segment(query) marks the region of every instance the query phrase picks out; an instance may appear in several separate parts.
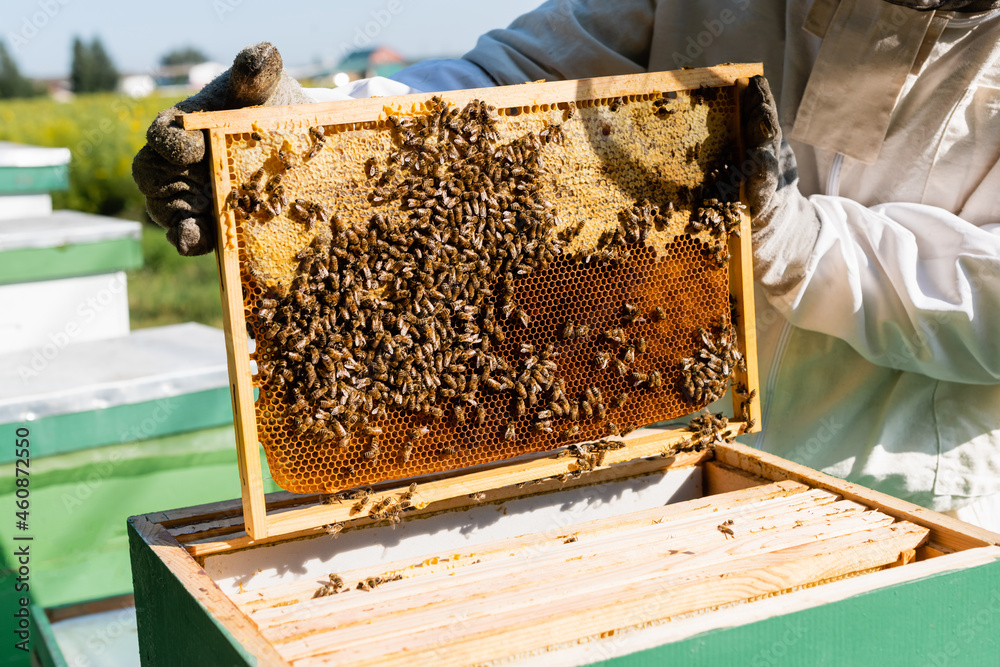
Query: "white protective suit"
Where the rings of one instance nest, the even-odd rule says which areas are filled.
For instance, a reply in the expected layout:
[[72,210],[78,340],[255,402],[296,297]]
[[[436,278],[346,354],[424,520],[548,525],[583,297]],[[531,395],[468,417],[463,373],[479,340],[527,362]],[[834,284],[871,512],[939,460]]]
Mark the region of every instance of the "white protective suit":
[[[871,0],[715,0],[696,2],[640,0],[551,0],[505,29],[488,32],[463,59],[422,63],[396,75],[397,81],[369,81],[316,99],[427,91],[664,70],[721,63],[761,61],[779,107],[780,121],[798,162],[799,188],[815,208],[821,227],[810,254],[787,261],[806,265],[805,278],[786,293],[765,295],[758,286],[757,323],[763,406],[763,433],[750,444],[806,465],[943,512],[1000,497],[1000,224],[1000,11],[969,15],[914,11]],[[979,523],[996,524],[998,516],[979,515]],[[773,223],[795,226],[794,218]]]

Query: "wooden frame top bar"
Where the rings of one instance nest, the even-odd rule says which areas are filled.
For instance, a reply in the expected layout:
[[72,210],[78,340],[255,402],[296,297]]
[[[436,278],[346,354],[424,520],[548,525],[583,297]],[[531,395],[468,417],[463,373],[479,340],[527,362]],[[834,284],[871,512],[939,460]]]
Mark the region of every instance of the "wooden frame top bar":
[[[485,95],[499,107],[513,107],[555,105],[570,99],[600,99],[648,92],[652,82],[664,92],[706,87],[732,86],[739,79],[763,74],[762,63],[729,64],[710,67],[648,74],[641,78],[631,75],[612,76],[568,81],[530,83],[504,87],[503,97],[498,97],[494,88],[469,89],[444,93],[453,104],[462,104]],[[315,125],[335,113],[340,123],[364,122],[377,119],[389,110],[406,109],[425,100],[431,92],[412,95],[317,103],[305,105],[268,107],[254,107],[224,111],[200,112],[179,115],[183,128],[187,130],[220,128],[229,133],[250,132],[254,123],[264,129],[290,123]]]

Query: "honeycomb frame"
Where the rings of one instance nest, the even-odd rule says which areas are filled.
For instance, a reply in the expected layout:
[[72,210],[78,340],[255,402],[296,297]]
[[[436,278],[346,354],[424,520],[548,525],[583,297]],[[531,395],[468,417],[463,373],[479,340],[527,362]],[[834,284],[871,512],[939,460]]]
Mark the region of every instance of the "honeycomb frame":
[[[759,73],[759,64],[444,93],[440,96],[456,110],[475,99],[495,105],[500,144],[558,125],[565,132],[558,146],[546,145],[544,198],[575,207],[573,216],[562,216],[548,229],[551,236],[586,221],[555,258],[515,281],[512,301],[531,316],[528,326],[518,326],[516,317],[496,322],[502,337],[497,354],[517,376],[520,344],[557,346],[567,394],[579,397],[598,386],[604,419],[586,418],[577,430],[563,418],[549,430],[532,431],[544,406],[514,418],[510,388],[489,406],[483,424],[459,423],[453,406],[443,417],[394,410],[353,430],[347,447],[315,442],[300,471],[287,472],[287,460],[302,444],[288,426],[287,402],[259,374],[270,353],[266,340],[250,352],[243,331],[260,340],[261,299],[291,285],[297,270],[296,254],[315,242],[327,220],[305,220],[287,211],[262,222],[260,216],[237,214],[233,201],[260,170],[282,174],[291,193],[316,192],[318,179],[337,180],[343,202],[330,208],[372,204],[364,172],[387,170],[383,157],[401,141],[386,119],[427,116],[431,95],[181,116],[185,127],[210,129],[215,207],[220,226],[218,255],[224,298],[227,340],[248,534],[268,535],[256,448],[262,442],[274,480],[292,492],[329,494],[346,488],[462,469],[593,440],[699,410],[709,401],[683,402],[678,368],[698,355],[714,326],[730,327],[732,343],[745,367],[728,369],[742,396],[733,396],[733,418],[724,434],[755,430],[757,418],[755,350],[747,321],[753,322],[748,219],[739,215],[737,234],[690,229],[704,198],[691,195],[704,185],[709,168],[731,160],[738,141],[736,119],[740,79]],[[642,243],[629,249],[625,261],[599,256],[598,237],[620,226],[627,209],[649,199],[677,201],[679,206],[647,231]],[[651,192],[641,184],[668,181],[648,155],[666,145],[688,180],[674,179],[672,192]],[[598,303],[564,298],[551,303],[552,285],[570,286],[584,279],[601,286]],[[606,353],[612,368],[599,368],[604,380],[573,370],[596,364],[596,352]],[[618,174],[606,154],[626,144],[634,150]],[[660,368],[666,388],[658,393],[635,378]],[[429,427],[431,431],[403,458],[404,434]],[[680,289],[692,267],[706,276],[700,292]],[[561,330],[575,322],[592,328],[585,340],[566,339]],[[592,164],[558,153],[567,144],[589,154]],[[641,337],[653,352],[638,357],[626,349]],[[302,165],[315,159],[317,164],[297,172],[281,162],[289,154]],[[649,119],[672,129],[663,137],[649,131]],[[679,431],[672,443],[681,447],[692,441],[692,433]],[[669,349],[654,341],[670,336],[686,341]],[[601,336],[619,328],[627,330],[623,342]],[[640,310],[638,320],[623,322],[626,306]],[[598,138],[623,135],[625,144],[602,144]],[[269,438],[276,421],[286,423],[281,438]],[[515,447],[499,437],[513,423]],[[630,361],[626,374],[612,372],[623,356]],[[730,260],[719,260],[719,238],[724,241]],[[375,457],[368,458],[374,440],[385,441]],[[478,402],[485,405],[492,397],[481,387]],[[362,427],[382,433],[359,438]],[[689,307],[693,299],[705,306],[701,312]],[[657,115],[663,106],[683,111]]]

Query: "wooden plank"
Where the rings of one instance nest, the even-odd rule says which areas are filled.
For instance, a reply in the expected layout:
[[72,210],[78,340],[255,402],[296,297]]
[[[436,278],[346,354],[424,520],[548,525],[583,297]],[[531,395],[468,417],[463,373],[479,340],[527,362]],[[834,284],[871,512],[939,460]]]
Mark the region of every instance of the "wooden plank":
[[[545,602],[536,595],[538,583],[554,579],[572,579],[581,583],[597,578],[596,588],[624,584],[626,572],[649,565],[650,571],[688,571],[738,558],[891,524],[894,519],[850,501],[829,501],[837,496],[807,498],[805,494],[791,498],[777,499],[778,505],[743,507],[730,512],[661,523],[651,522],[624,532],[587,536],[575,531],[559,531],[563,538],[520,554],[498,554],[500,558],[468,558],[462,566],[433,566],[434,557],[396,569],[364,568],[339,574],[352,589],[358,582],[376,575],[400,575],[404,578],[380,588],[377,595],[350,593],[331,598],[306,599],[294,607],[282,602],[254,612],[251,617],[272,639],[286,640],[304,632],[309,634],[323,625],[338,627],[338,642],[347,640],[346,626],[355,622],[370,628],[374,623],[389,624],[389,614],[419,609],[420,623],[426,622],[431,607],[450,613],[458,606],[460,615],[467,612],[466,602],[479,598],[490,603],[503,591],[521,590],[534,604]],[[729,517],[739,526],[737,536],[725,536],[716,527]]]
[[[403,513],[403,520],[428,513],[478,504],[469,495],[483,491],[487,502],[635,476],[694,466],[712,458],[711,451],[687,452],[663,456],[667,440],[656,434],[634,439],[635,448],[609,452],[604,465],[575,479],[559,480],[558,476],[574,472],[577,464],[572,456],[551,457],[516,463],[418,485],[413,501],[414,509]],[[352,517],[350,511],[353,503],[346,502],[342,504],[313,504],[275,513],[269,525],[269,536],[263,540],[256,540],[242,532],[240,524],[234,523],[232,533],[221,535],[214,531],[204,542],[193,537],[185,546],[192,556],[199,558],[214,554],[255,546],[294,536],[314,535],[322,532],[327,524],[345,521],[352,527],[367,525],[374,522],[364,513]],[[398,498],[408,487],[403,484],[372,494],[372,503],[387,497]],[[686,434],[681,429],[675,429],[663,433]]]
[[[467,497],[471,494],[573,473],[582,470],[579,461],[571,455],[566,454],[553,458],[545,458],[479,472],[474,472],[418,486],[412,501],[414,506],[419,509],[431,503],[456,497]],[[323,525],[350,519],[350,505],[319,505],[270,515],[268,522],[268,533],[276,535],[298,532]],[[691,435],[680,429],[673,429],[665,433],[627,441],[624,448],[608,452],[602,469],[639,458],[669,454],[671,445],[678,439],[686,440]],[[688,461],[692,464],[705,458],[701,453],[682,453],[675,456],[680,461]],[[385,497],[397,497],[403,489],[395,489],[372,496],[373,503]]]
[[748,488],[769,483],[766,479],[715,461],[708,461],[703,467],[703,488],[706,496]]
[[1000,535],[899,499],[817,471],[735,442],[717,445],[714,455],[718,461],[773,481],[791,479],[813,487],[826,489],[884,512],[900,520],[910,521],[928,527],[931,531],[929,539],[955,551],[991,545],[1000,545]]
[[[563,544],[570,535],[585,539],[611,534],[617,534],[644,525],[661,524],[713,514],[721,507],[737,512],[747,510],[745,506],[753,504],[754,511],[760,512],[768,505],[765,501],[798,497],[808,491],[808,487],[794,482],[783,482],[725,494],[715,498],[690,500],[628,514],[623,516],[586,522],[558,531],[550,531],[478,545],[467,554],[455,554],[453,550],[445,553],[434,553],[421,556],[415,569],[413,559],[400,560],[379,565],[376,572],[369,566],[363,576],[369,576],[410,569],[413,576],[421,576],[444,569],[453,570],[473,562],[480,563],[502,558],[511,558]],[[271,606],[300,602],[311,598],[317,587],[314,581],[300,581],[292,584],[284,584],[234,595],[232,599],[246,611],[253,611]],[[363,573],[343,572],[341,576],[349,578]],[[840,496],[829,494],[831,503]]]
[[[467,617],[449,633],[436,628],[378,645],[396,652],[375,656],[372,644],[319,655],[308,648],[307,643],[282,647],[282,652],[292,660],[308,657],[340,660],[354,664],[403,665],[435,664],[445,654],[452,663],[464,664],[536,650],[558,642],[592,636],[652,620],[754,598],[888,564],[896,560],[900,551],[915,546],[927,533],[913,524],[899,524],[822,542],[803,545],[675,576],[644,578],[597,595],[589,591],[565,595],[559,603],[551,605],[526,605],[491,613],[487,610],[476,617]],[[547,583],[546,589],[568,588],[566,580]],[[302,659],[297,665],[318,664]]]
[[700,529],[684,535],[683,539],[661,528],[659,538],[635,544],[638,534],[615,549],[604,548],[615,536],[590,544],[573,543],[519,564],[501,562],[474,566],[434,576],[388,583],[373,592],[354,591],[317,599],[296,606],[266,609],[251,616],[263,633],[289,660],[299,657],[286,652],[284,645],[310,636],[312,648],[321,650],[322,642],[343,649],[362,647],[390,631],[396,637],[437,628],[448,628],[457,618],[466,619],[500,610],[561,604],[566,594],[602,594],[627,585],[685,573],[692,574],[737,560],[744,564],[767,553],[776,552],[888,526],[893,521],[889,516],[856,510],[850,513],[835,515],[830,521],[816,515],[803,530],[790,530],[795,517],[786,515],[775,528],[766,526],[730,540],[717,531],[714,522],[702,520]]
[[[623,96],[644,94],[653,89],[663,92],[693,89],[703,86],[713,87],[730,86],[738,79],[762,74],[762,63],[727,65],[647,74],[642,80],[630,75],[615,76],[545,83],[531,83],[515,86],[450,91],[441,94],[455,105],[463,105],[475,99],[485,100],[500,108],[554,106],[573,100],[600,100]],[[255,122],[264,129],[294,125],[314,125],[335,122],[341,124],[366,122],[385,117],[387,111],[412,111],[421,102],[430,98],[432,93],[340,102],[329,102],[289,107],[256,107],[224,111],[183,114],[178,116],[184,128],[189,130],[198,129],[223,128],[227,133],[250,132]]]
[[[757,554],[891,524],[894,519],[847,500],[830,503],[834,495],[815,491],[790,498],[780,498],[730,511],[637,526],[625,532],[581,537],[578,531],[567,531],[558,542],[496,560],[468,559],[462,567],[439,567],[425,574],[426,563],[403,563],[404,567],[375,571],[371,568],[339,573],[345,582],[353,585],[365,578],[384,573],[401,574],[404,578],[378,589],[375,593],[343,593],[335,597],[309,599],[294,607],[282,602],[253,613],[252,618],[272,640],[287,640],[301,634],[311,634],[322,626],[337,627],[337,642],[349,640],[348,625],[358,622],[373,631],[390,626],[389,614],[419,609],[415,623],[426,623],[431,608],[441,609],[444,603],[455,603],[443,611],[466,615],[473,600],[496,601],[501,593],[522,590],[526,598],[538,605],[545,601],[536,594],[538,583],[558,579],[566,579],[600,588],[626,584],[626,573],[648,565],[650,572],[682,572]],[[738,536],[724,536],[716,527],[727,518],[737,517]],[[578,538],[574,543],[565,539],[570,533]]]
[[45,615],[51,623],[55,623],[72,618],[135,607],[134,594],[123,594],[79,603],[73,603],[45,609]]
[[[145,515],[147,520],[154,521],[169,529],[172,535],[183,543],[187,535],[200,532],[199,524],[215,523],[217,527],[228,526],[242,528],[242,505],[240,499],[234,499],[158,512]],[[284,491],[266,494],[266,505],[269,511],[293,508],[320,503],[326,494],[296,494]],[[553,456],[553,452],[540,452],[525,455],[516,461],[495,461],[478,466],[473,470],[480,471],[498,468]],[[624,437],[626,441],[657,436],[670,437],[663,434],[685,432],[681,430],[654,427],[636,430]],[[423,476],[408,481],[426,482],[449,478],[466,473],[472,470],[457,470]],[[399,481],[370,485],[374,491],[390,490],[402,488]],[[622,468],[609,468],[609,470],[622,471]],[[612,475],[601,479],[614,479]],[[672,466],[675,461],[666,461]]]
[[[750,392],[756,392],[752,399],[746,401],[731,389],[733,406],[733,413],[742,426],[742,433],[759,432],[761,422],[754,297],[753,262],[751,242],[751,221],[747,208],[741,213],[740,236],[730,235],[729,242],[731,259],[729,265],[731,294],[735,299],[737,309],[742,315],[735,324],[738,348],[744,350],[746,370],[735,369],[732,382],[733,388],[742,383]],[[735,122],[739,124],[742,96],[750,75],[735,80],[736,94],[736,107]],[[743,139],[738,126],[735,133],[738,145],[738,155],[744,155]],[[746,205],[747,201],[743,182],[740,178],[739,189],[741,202]],[[742,158],[737,167],[742,169]]]
[[224,199],[231,188],[224,133],[213,131],[209,133],[213,176],[212,185],[215,218],[218,222],[216,257],[219,271],[231,396],[233,403],[238,465],[243,509],[246,520],[246,529],[249,535],[260,538],[267,536],[266,515],[255,415],[253,407],[253,385],[251,375],[241,283],[238,251],[232,214],[225,212]]
[[140,517],[131,517],[129,521],[129,534],[141,655],[144,665],[207,664],[237,664],[284,665],[288,664],[259,633],[256,627],[218,587],[215,583],[163,528]]
[[[557,649],[519,657],[519,664],[529,667],[546,667],[551,664],[588,664],[599,661],[606,667],[642,667],[688,663],[695,654],[703,665],[755,664],[768,665],[814,665],[817,655],[836,656],[837,664],[850,665],[876,664],[886,667],[926,664],[933,654],[939,664],[991,664],[1000,651],[997,615],[976,634],[967,633],[975,612],[995,607],[1000,583],[1000,548],[982,547],[861,577],[853,577],[764,599],[643,627],[641,631],[621,632],[584,643],[568,642]],[[962,600],[962,613],[949,603],[927,604],[927,600],[944,601]],[[962,630],[962,641],[955,641]]]

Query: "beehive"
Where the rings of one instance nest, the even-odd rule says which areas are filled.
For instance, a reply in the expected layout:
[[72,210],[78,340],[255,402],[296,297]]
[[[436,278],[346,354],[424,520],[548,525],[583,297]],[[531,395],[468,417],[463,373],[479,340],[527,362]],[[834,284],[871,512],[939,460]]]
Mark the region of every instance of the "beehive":
[[[472,466],[628,432],[643,425],[695,412],[723,394],[728,380],[752,398],[756,379],[747,367],[739,312],[745,304],[742,272],[732,288],[730,258],[745,251],[738,229],[746,224],[732,167],[738,156],[736,67],[711,70],[592,80],[592,90],[549,84],[361,101],[314,112],[247,111],[184,116],[185,127],[212,127],[216,192],[221,229],[224,290],[231,295],[241,288],[241,309],[228,312],[230,330],[250,332],[256,399],[235,401],[255,422],[243,440],[260,438],[275,482],[293,493],[324,492]],[[238,342],[232,346],[231,371],[246,385],[246,360]],[[752,426],[753,399],[736,412],[745,428]],[[699,446],[689,433],[677,443]],[[227,270],[226,253],[239,261]]]

